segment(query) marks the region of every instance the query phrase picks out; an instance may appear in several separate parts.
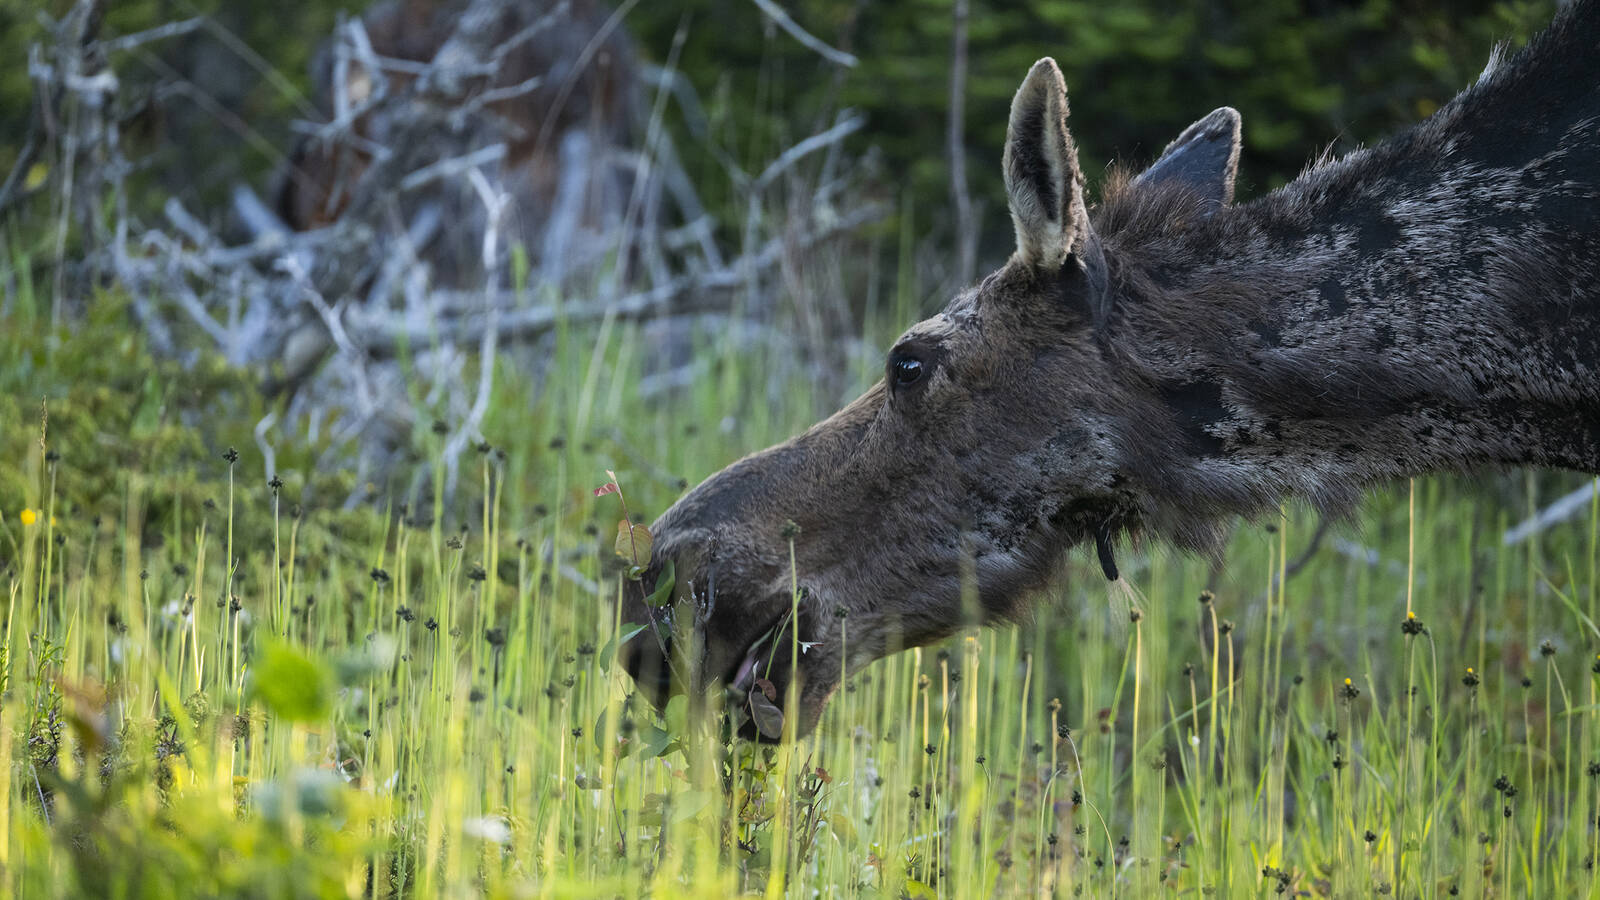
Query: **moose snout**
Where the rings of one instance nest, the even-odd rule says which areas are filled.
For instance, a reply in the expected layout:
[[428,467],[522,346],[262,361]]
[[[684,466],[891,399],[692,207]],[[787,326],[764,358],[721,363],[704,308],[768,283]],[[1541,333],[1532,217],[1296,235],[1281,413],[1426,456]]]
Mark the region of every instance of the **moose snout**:
[[635,635],[623,646],[621,654],[624,668],[634,680],[640,692],[657,707],[663,706],[671,694],[673,685],[670,663],[672,647],[669,633],[656,636],[650,634],[651,629],[647,626],[644,630]]
[[638,581],[629,585],[626,591],[622,618],[624,629],[640,628],[635,634],[619,647],[618,654],[626,672],[633,678],[640,692],[657,707],[663,706],[673,691],[672,653],[673,635],[666,619],[670,612],[665,608],[658,610],[649,606],[649,591],[659,578],[663,565],[658,561],[649,566]]

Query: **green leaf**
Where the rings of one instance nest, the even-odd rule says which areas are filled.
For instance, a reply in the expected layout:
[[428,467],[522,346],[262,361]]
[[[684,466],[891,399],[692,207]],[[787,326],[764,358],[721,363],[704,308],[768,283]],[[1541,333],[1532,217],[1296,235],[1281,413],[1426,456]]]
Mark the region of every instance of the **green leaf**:
[[618,648],[634,638],[649,626],[625,623],[620,626],[619,631],[603,646],[597,655],[597,663],[600,671],[608,670],[611,666]]
[[783,734],[784,712],[761,692],[752,692],[748,699],[753,721],[761,734],[771,739],[779,739]]
[[285,643],[273,642],[267,645],[260,661],[254,669],[251,681],[251,694],[280,719],[299,722],[316,721],[326,718],[330,709],[331,677],[324,666]]
[[675,584],[675,566],[673,561],[668,559],[664,564],[653,591],[646,599],[646,604],[653,608],[659,608],[667,605],[671,601]]
[[694,790],[688,790],[672,794],[649,794],[645,796],[637,823],[649,827],[660,827],[685,821],[698,815],[721,796],[719,792]]
[[651,725],[641,729],[639,736],[642,745],[640,752],[644,758],[654,758],[666,755],[669,751],[672,741],[670,732],[657,726]]
[[676,694],[669,699],[663,711],[663,718],[667,731],[673,734],[686,734],[688,729],[687,717],[688,713],[688,699],[686,695]]
[[618,531],[614,547],[616,554],[626,560],[630,560],[637,564],[643,564],[650,559],[653,543],[653,536],[644,524],[631,524],[625,519],[618,522]]
[[682,822],[697,816],[702,810],[706,809],[719,794],[711,791],[691,790],[671,795],[668,804],[668,821],[674,824]]

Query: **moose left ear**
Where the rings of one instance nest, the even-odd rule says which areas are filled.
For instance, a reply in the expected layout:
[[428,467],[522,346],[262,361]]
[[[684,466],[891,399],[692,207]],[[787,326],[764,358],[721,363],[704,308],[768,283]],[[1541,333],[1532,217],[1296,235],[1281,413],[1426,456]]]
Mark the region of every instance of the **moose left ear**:
[[1208,205],[1209,213],[1232,202],[1240,148],[1241,118],[1237,111],[1229,107],[1221,107],[1191,125],[1175,140],[1167,146],[1157,161],[1135,179],[1133,184],[1151,184],[1168,181],[1182,182],[1196,192]]
[[1087,233],[1088,223],[1083,196],[1083,177],[1079,167],[1075,146],[1066,126],[1068,108],[1065,82],[1054,60],[1047,57],[1036,62],[1012,101],[1004,155],[1004,177],[1017,240],[1017,254],[1026,264],[1047,271],[1058,271],[1081,236]]

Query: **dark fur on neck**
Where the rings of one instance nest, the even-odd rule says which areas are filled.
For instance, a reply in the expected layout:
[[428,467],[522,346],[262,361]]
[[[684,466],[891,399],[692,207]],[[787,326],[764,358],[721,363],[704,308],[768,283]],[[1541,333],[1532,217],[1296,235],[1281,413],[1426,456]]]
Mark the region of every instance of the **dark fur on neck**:
[[[1116,177],[1091,217],[1108,259],[1113,306],[1098,335],[1126,384],[1132,385],[1124,465],[1134,480],[1129,518],[1191,548],[1214,546],[1227,515],[1264,513],[1290,494],[1335,513],[1350,508],[1370,483],[1439,470],[1515,464],[1600,471],[1600,3],[1587,0],[1568,9],[1551,28],[1510,61],[1497,64],[1433,117],[1381,145],[1312,167],[1294,182],[1258,200],[1211,214],[1201,198],[1177,185],[1137,185]],[[1152,422],[1172,439],[1149,440]]]

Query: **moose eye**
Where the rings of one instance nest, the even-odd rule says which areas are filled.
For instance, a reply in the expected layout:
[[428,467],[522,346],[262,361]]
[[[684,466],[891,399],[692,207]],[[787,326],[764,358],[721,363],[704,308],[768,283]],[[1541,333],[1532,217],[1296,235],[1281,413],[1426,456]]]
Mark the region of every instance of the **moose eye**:
[[912,356],[906,355],[898,355],[890,361],[890,374],[893,385],[897,388],[906,388],[914,385],[923,379],[926,367],[923,361]]

